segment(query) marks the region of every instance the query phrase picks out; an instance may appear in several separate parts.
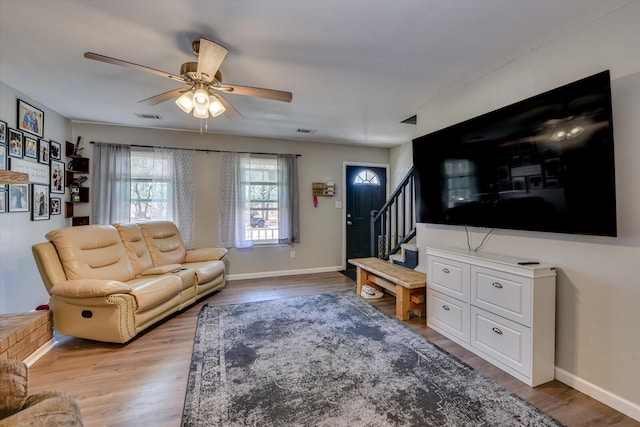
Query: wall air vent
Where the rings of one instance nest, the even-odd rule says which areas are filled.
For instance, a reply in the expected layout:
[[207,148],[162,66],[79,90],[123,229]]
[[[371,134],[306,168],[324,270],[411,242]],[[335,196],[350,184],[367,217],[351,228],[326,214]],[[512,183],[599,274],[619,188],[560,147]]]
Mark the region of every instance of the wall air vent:
[[298,128],[296,132],[298,133],[307,134],[313,134],[317,131],[313,129],[310,129]]
[[143,119],[156,120],[160,120],[162,119],[160,115],[155,114],[135,113],[134,113],[137,117]]

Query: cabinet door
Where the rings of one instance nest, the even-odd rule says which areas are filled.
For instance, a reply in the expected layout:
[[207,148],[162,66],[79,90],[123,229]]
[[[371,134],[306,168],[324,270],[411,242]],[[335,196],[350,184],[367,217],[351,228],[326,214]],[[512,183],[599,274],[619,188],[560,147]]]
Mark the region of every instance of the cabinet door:
[[469,341],[469,309],[468,304],[442,294],[436,291],[429,289],[427,292],[427,320],[428,326],[442,333],[455,341],[468,345]]
[[471,322],[470,345],[474,348],[520,373],[528,377],[531,377],[531,334],[530,329],[521,325],[472,306],[471,311]]
[[471,304],[526,326],[531,326],[531,301],[532,279],[492,269],[476,266],[471,266]]
[[427,287],[467,303],[469,302],[469,288],[470,268],[469,264],[463,263],[434,256],[429,256],[429,273],[427,276]]

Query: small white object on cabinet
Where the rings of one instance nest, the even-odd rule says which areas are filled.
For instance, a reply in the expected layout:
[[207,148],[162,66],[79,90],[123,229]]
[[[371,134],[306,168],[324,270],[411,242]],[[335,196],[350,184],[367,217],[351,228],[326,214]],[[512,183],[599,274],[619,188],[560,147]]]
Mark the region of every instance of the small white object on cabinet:
[[519,265],[520,259],[488,254],[480,254],[459,249],[443,249],[427,248],[427,325],[530,386],[536,386],[554,379],[555,359],[555,302],[556,272],[553,266],[541,264]]

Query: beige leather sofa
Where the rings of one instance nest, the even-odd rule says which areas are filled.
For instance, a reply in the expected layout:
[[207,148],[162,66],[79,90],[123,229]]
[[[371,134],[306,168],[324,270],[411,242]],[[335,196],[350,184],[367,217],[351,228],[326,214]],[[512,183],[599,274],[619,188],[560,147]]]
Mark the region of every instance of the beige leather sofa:
[[222,248],[206,248],[186,250],[176,225],[169,221],[149,221],[149,222],[109,225],[91,225],[56,229],[46,234],[48,242],[36,244],[31,248],[45,286],[49,294],[55,329],[65,335],[107,342],[124,343],[160,320],[189,306],[198,300],[225,286],[225,266],[222,260],[227,251]]

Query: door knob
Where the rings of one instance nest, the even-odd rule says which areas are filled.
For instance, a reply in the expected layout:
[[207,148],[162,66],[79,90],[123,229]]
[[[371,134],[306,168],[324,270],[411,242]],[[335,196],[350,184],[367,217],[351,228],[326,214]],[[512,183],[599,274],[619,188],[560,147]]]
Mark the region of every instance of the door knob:
[[346,224],[348,225],[352,225],[352,221],[347,221]]

